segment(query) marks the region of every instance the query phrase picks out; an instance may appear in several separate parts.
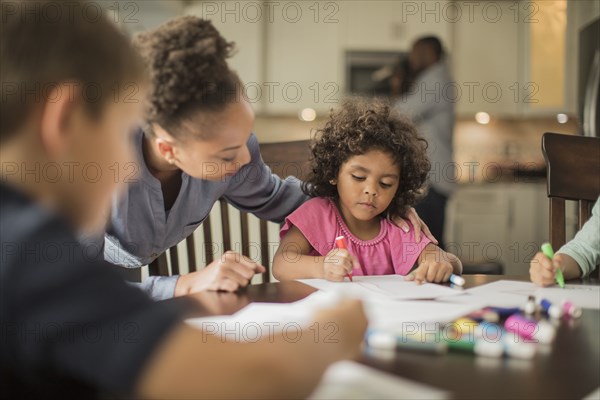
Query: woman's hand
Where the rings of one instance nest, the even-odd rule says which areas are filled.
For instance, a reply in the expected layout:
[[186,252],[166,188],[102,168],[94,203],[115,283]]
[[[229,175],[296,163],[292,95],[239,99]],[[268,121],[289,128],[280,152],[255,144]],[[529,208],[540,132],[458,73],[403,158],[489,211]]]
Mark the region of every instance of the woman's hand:
[[411,222],[415,230],[415,240],[420,243],[421,239],[421,232],[434,243],[438,244],[437,240],[431,233],[428,227],[419,216],[416,211],[413,207],[409,207],[404,217],[405,219],[398,217],[394,218],[392,221],[405,232],[408,232],[410,228],[406,220]]
[[176,283],[175,292],[175,297],[206,290],[219,290],[232,292],[248,285],[255,274],[267,271],[263,266],[240,254],[232,251],[228,251],[218,260],[214,261],[202,270],[185,275],[180,276]]

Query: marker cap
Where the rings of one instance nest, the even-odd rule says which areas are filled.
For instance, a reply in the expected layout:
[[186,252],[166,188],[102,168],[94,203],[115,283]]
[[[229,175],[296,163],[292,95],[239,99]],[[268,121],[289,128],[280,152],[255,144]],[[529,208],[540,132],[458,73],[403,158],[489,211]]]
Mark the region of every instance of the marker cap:
[[464,286],[465,282],[465,279],[462,277],[458,275],[452,274],[449,279],[451,283],[452,283],[458,286]]
[[507,356],[514,358],[525,359],[529,359],[533,358],[536,352],[536,348],[535,344],[516,341],[506,339],[504,343]]
[[502,343],[500,341],[496,341],[478,340],[475,344],[474,350],[475,354],[482,356],[498,358],[503,356],[504,350]]

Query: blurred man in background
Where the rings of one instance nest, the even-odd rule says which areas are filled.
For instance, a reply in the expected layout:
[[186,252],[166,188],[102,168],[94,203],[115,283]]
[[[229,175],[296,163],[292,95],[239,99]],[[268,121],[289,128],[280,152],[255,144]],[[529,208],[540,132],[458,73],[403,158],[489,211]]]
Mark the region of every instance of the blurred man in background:
[[447,58],[440,40],[432,35],[419,39],[415,42],[404,66],[391,80],[393,92],[400,94],[395,103],[398,110],[412,118],[429,144],[428,155],[432,163],[427,196],[415,207],[418,213],[429,227],[432,233],[438,239],[441,249],[445,245],[443,236],[446,204],[453,191],[456,179],[453,158],[453,131],[455,119],[456,86],[453,82],[447,63]]

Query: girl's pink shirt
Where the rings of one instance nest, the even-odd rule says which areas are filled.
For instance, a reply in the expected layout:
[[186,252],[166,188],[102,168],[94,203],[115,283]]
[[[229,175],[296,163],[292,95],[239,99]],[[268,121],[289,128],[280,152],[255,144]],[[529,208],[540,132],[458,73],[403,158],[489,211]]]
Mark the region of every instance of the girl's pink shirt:
[[285,223],[280,232],[280,238],[284,237],[292,225],[297,227],[312,246],[311,255],[324,256],[335,247],[335,238],[339,236],[346,236],[348,251],[360,262],[360,270],[353,270],[354,275],[384,275],[393,274],[406,275],[412,268],[426,245],[430,243],[429,239],[422,235],[421,242],[417,243],[414,236],[414,228],[410,225],[409,232],[405,232],[386,218],[381,218],[380,231],[375,238],[365,241],[359,239],[352,234],[346,225],[334,202],[330,199],[324,198],[314,198],[306,202],[286,218]]

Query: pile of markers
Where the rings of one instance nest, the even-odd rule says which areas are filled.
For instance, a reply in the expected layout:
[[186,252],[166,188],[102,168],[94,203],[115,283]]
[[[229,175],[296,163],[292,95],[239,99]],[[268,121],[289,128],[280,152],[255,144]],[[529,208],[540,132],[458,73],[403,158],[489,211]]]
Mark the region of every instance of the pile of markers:
[[582,310],[569,301],[565,301],[560,304],[554,304],[546,299],[530,296],[522,308],[508,308],[488,307],[468,315],[451,323],[421,332],[403,332],[399,334],[371,330],[366,333],[367,352],[396,351],[415,351],[441,355],[450,352],[465,352],[486,357],[506,357],[524,359],[530,359],[534,357],[539,346],[549,345],[554,340],[557,324],[562,318],[575,319],[581,316]]

